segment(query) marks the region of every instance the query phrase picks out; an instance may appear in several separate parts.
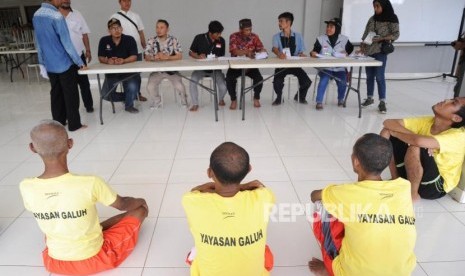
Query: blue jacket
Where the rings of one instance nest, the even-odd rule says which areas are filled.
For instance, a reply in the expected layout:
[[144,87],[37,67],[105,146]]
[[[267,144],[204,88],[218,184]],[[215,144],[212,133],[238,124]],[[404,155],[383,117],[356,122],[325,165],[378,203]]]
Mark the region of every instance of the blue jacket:
[[54,73],[62,73],[69,69],[74,63],[80,67],[84,65],[84,64],[80,56],[76,51],[71,41],[68,28],[65,19],[59,11],[53,5],[46,3],[42,3],[41,8],[38,9],[34,15],[33,22],[36,39],[36,46],[38,53],[39,63],[45,66],[47,72]]

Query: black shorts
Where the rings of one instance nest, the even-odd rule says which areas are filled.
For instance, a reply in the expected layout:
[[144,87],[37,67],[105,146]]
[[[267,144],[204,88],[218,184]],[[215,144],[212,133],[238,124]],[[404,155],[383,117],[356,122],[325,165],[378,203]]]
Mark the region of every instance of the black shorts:
[[[423,169],[423,175],[420,184],[418,192],[421,197],[427,199],[435,199],[443,197],[446,193],[443,188],[444,183],[444,179],[440,174],[436,163],[433,157],[428,154],[428,149],[424,148],[420,148],[420,162]],[[396,138],[391,136],[390,140],[393,146],[394,158],[398,174],[401,177],[407,179],[407,175],[404,163],[404,159],[409,145],[406,143]]]

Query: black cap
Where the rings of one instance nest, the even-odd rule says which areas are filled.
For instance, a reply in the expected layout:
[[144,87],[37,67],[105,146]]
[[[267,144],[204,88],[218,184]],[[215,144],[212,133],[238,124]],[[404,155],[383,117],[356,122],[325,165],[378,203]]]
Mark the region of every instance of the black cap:
[[112,18],[108,21],[107,26],[109,29],[112,25],[116,24],[120,26],[121,28],[121,24],[120,20],[119,20],[115,18]]
[[342,25],[340,19],[336,17],[334,18],[333,18],[327,21],[323,21],[327,24],[332,24],[338,27],[342,27],[340,26]]
[[248,28],[252,27],[252,23],[251,19],[243,19],[239,21],[239,25],[240,29],[247,28]]

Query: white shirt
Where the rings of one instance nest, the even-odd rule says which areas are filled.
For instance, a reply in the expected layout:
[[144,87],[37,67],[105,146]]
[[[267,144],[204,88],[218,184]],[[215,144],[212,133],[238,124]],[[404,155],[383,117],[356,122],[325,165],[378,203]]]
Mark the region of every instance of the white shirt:
[[74,9],[65,17],[72,43],[74,46],[78,54],[81,55],[85,50],[85,46],[83,40],[83,34],[89,34],[90,32],[89,28],[85,20],[80,12]]
[[138,53],[143,53],[145,49],[142,47],[141,40],[139,32],[144,30],[144,26],[140,17],[137,13],[130,11],[126,12],[122,10],[119,11],[124,14],[132,20],[138,27],[138,29],[127,19],[121,15],[117,13],[113,14],[111,18],[115,18],[119,20],[120,20],[123,30],[124,35],[128,35],[132,36],[135,40],[137,45],[138,51]]

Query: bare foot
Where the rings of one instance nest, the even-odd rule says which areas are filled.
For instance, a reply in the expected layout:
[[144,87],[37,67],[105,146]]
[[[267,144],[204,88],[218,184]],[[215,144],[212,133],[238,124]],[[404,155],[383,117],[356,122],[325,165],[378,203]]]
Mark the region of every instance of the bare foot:
[[224,100],[220,100],[218,104],[220,106],[225,106],[225,104]]
[[308,265],[311,272],[318,276],[329,276],[329,275],[324,264],[324,262],[316,258],[312,258],[312,260],[308,262]]
[[235,110],[237,107],[237,101],[231,101],[231,104],[229,108],[231,110]]
[[254,105],[253,103],[254,107],[258,108],[261,107],[260,101],[258,99],[254,99]]
[[198,110],[199,106],[198,105],[194,105],[188,110],[194,112]]

